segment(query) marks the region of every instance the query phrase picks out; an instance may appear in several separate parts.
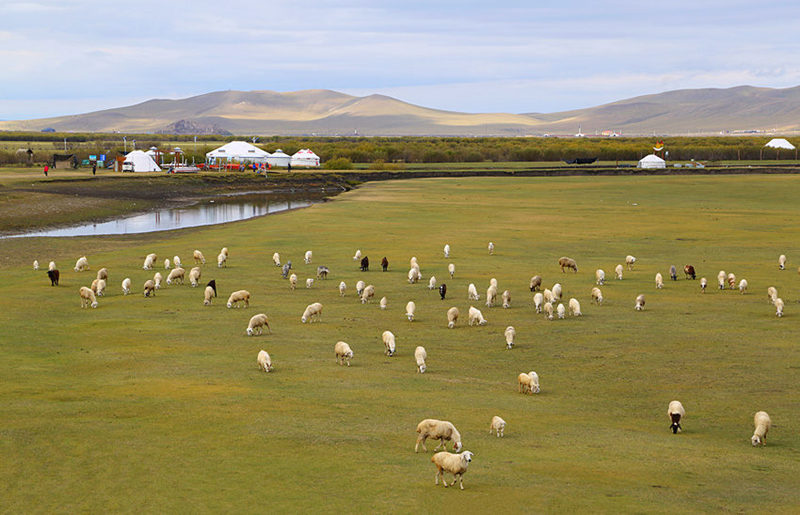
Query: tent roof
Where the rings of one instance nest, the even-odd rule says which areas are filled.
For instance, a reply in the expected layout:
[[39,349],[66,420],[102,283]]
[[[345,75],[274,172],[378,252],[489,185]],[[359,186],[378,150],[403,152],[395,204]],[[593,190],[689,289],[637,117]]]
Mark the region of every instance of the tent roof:
[[292,158],[319,159],[319,155],[318,157],[314,152],[309,149],[302,149],[292,155]]
[[663,159],[659,157],[654,154],[651,154],[646,156],[639,161],[641,163],[666,163]]
[[125,161],[132,162],[134,166],[134,172],[142,172],[161,171],[161,169],[153,159],[146,152],[139,150],[135,150],[125,155]]
[[769,141],[765,146],[766,147],[791,150],[797,148],[789,142],[783,138],[776,138]]
[[271,157],[286,157],[286,158],[290,157],[288,154],[284,153],[281,149],[277,149],[274,153],[271,154]]
[[244,158],[248,157],[253,158],[261,158],[270,157],[269,153],[249,143],[242,141],[233,141],[211,151],[206,154],[207,158],[213,157],[230,158]]

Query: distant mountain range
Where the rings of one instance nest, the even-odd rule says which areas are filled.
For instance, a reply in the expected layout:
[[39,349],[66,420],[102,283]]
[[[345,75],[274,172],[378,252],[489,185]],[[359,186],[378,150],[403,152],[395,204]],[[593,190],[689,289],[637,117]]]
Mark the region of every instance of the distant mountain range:
[[254,91],[220,91],[178,100],[156,99],[130,106],[81,114],[41,119],[0,122],[0,130],[40,130],[139,133],[154,132],[192,134],[327,135],[402,136],[408,135],[457,136],[480,136],[573,135],[580,129],[588,137],[605,130],[627,135],[643,135],[710,134],[722,131],[770,131],[789,133],[800,131],[800,87],[780,89],[741,86],[727,89],[687,89],[637,97],[595,107],[564,112],[515,114],[501,113],[472,114],[425,108],[382,95],[356,97],[329,90],[307,90],[294,92]]

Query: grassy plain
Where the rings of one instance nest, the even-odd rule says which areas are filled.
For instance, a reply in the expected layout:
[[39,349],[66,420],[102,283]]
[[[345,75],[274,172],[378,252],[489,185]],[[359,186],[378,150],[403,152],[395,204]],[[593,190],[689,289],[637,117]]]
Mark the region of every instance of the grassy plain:
[[[0,342],[0,505],[5,512],[49,511],[408,512],[470,511],[621,512],[795,511],[800,502],[800,420],[796,395],[800,358],[797,341],[800,276],[777,268],[777,255],[787,253],[791,269],[800,263],[799,184],[796,176],[666,177],[458,178],[371,183],[305,210],[220,226],[124,237],[0,240],[0,312],[4,318]],[[426,417],[452,420],[475,455],[462,491],[435,487],[431,453],[414,455],[415,425]],[[138,289],[153,274],[140,268],[146,253],[180,257],[190,266],[192,249],[201,248],[209,260],[201,280],[216,279],[221,297],[204,308],[201,289],[169,285],[147,300]],[[584,317],[549,322],[533,312],[527,280],[536,273],[581,301]],[[512,309],[482,307],[488,325],[466,328],[467,284],[474,282],[483,296],[491,276],[512,293]],[[331,278],[292,292],[270,261],[274,251],[292,260],[301,283],[321,263],[331,268]],[[109,268],[109,291],[96,310],[80,310],[77,292],[102,265]],[[639,258],[635,270],[603,287],[606,303],[594,307],[588,298],[598,266],[609,276],[629,252]],[[656,292],[653,275],[691,262],[712,286],[700,295],[698,281],[669,281]],[[754,411],[768,410],[774,423],[765,449],[749,446]],[[750,282],[748,295],[713,288],[720,268]],[[680,399],[687,410],[683,434],[672,436],[665,408],[671,399]],[[249,317],[260,311],[269,314],[274,334],[251,338],[244,335]],[[517,394],[516,375],[534,369],[540,375],[542,394],[531,396]],[[53,258],[62,272],[61,286],[51,289],[44,273],[30,270],[34,257],[44,266]],[[350,368],[335,365],[332,346],[340,339],[350,342],[356,355]],[[245,287],[253,296],[250,309],[225,309],[227,294]],[[362,306],[353,292],[359,278],[377,286],[375,303]],[[314,300],[326,306],[321,324],[302,325],[299,315]],[[785,318],[777,320],[764,292],[774,284],[787,304]],[[426,284],[409,285],[405,278],[410,256],[418,257]],[[397,335],[398,356],[385,358],[379,335],[388,328]],[[428,351],[428,373],[416,374],[412,349],[421,343]],[[259,373],[254,359],[262,347],[272,354],[275,373]],[[503,440],[487,434],[490,418],[497,413],[509,423]],[[425,287],[431,273],[449,286],[446,302]],[[555,262],[564,254],[578,260],[579,274],[561,274]],[[371,259],[372,271],[362,274],[351,257],[358,247]],[[218,269],[210,263],[223,245],[230,249],[229,268]],[[505,351],[502,331],[511,324],[517,328],[517,347]],[[447,330],[445,312],[451,305],[462,309],[458,328]],[[73,273],[76,258],[87,254],[93,271]],[[417,319],[409,324],[403,313],[407,300],[417,301]],[[136,294],[122,297],[119,283],[131,276]],[[632,310],[638,293],[647,294],[646,312]],[[315,252],[312,266],[301,263],[306,249]],[[343,299],[335,289],[341,279],[349,285]],[[391,270],[382,274],[378,262],[385,254]],[[449,261],[456,265],[455,279],[445,278]],[[377,300],[386,294],[390,308],[380,311]],[[496,256],[486,255],[489,240],[496,244]],[[450,260],[441,255],[446,241],[452,248]]]

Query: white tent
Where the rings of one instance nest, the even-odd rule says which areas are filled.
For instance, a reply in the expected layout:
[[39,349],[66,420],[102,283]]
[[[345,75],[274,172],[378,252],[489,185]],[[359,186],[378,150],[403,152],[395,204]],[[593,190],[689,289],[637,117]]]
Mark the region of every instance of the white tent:
[[319,167],[320,163],[320,158],[314,152],[309,149],[302,149],[297,152],[291,157],[291,166],[308,167]]
[[776,138],[769,141],[765,146],[766,147],[780,149],[793,150],[797,148],[785,139],[781,138]]
[[253,162],[263,163],[270,157],[269,153],[249,143],[242,141],[233,141],[207,153],[205,161],[212,164],[218,161]]
[[271,166],[276,167],[287,167],[291,161],[291,157],[280,149],[278,149],[273,153],[271,154],[267,161]]
[[123,164],[123,171],[146,172],[161,171],[161,168],[156,163],[153,158],[143,151],[139,150],[136,150],[129,153],[125,156],[125,160]]
[[665,160],[659,157],[654,154],[650,154],[641,159],[638,163],[637,168],[649,169],[656,168],[665,168],[666,166]]

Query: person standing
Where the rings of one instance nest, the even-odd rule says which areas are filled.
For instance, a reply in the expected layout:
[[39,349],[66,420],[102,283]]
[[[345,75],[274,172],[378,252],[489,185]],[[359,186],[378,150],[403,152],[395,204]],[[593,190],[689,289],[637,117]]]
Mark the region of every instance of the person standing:
[[46,164],[45,163],[44,170],[44,175],[47,176],[48,176],[49,166]]
[[92,171],[93,175],[96,175],[96,170],[97,166],[96,162],[93,162],[92,167]]

